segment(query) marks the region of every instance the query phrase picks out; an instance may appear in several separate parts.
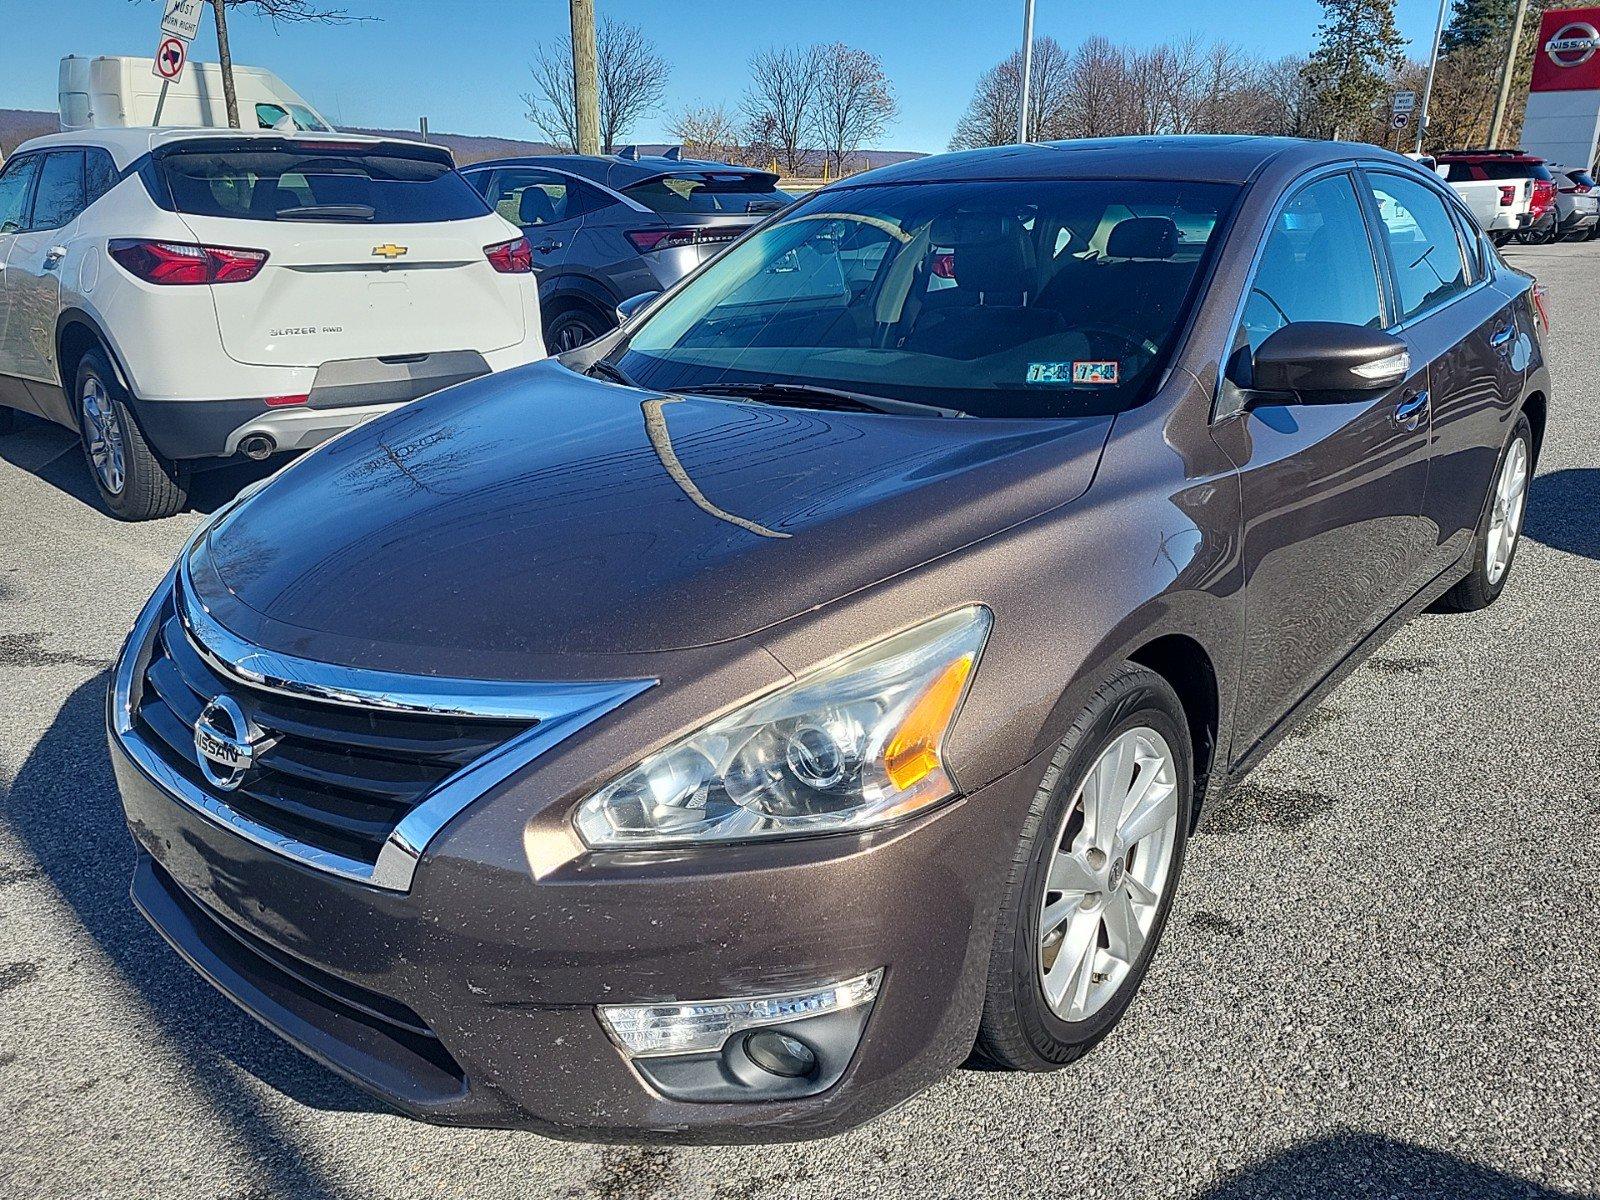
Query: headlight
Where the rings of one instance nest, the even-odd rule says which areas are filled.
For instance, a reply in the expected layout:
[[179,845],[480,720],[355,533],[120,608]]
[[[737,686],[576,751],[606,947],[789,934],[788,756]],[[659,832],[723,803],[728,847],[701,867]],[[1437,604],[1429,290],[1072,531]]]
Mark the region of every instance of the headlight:
[[622,849],[685,843],[747,840],[862,829],[890,821],[952,795],[953,786],[943,760],[943,743],[963,698],[991,625],[988,609],[969,606],[852,653],[815,670],[647,758],[578,805],[574,824],[591,848]]

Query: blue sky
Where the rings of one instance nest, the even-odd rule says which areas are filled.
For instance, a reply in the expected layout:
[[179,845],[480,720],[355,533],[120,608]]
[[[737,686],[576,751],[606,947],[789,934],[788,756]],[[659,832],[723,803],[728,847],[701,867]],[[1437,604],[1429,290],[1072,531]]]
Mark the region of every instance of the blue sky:
[[[536,137],[517,95],[526,89],[532,47],[566,30],[567,0],[337,0],[379,20],[339,27],[274,25],[240,13],[229,22],[237,61],[273,68],[338,124],[411,127],[425,114],[436,131]],[[694,101],[737,100],[746,83],[745,64],[752,53],[767,46],[815,40],[842,40],[880,55],[901,99],[902,115],[881,142],[887,147],[932,151],[943,148],[979,74],[1020,44],[1021,0],[596,0],[599,13],[640,24],[674,65],[666,111]],[[1321,8],[1310,0],[1037,0],[1036,29],[1069,45],[1093,33],[1140,45],[1192,34],[1231,41],[1267,56],[1306,51],[1312,43]],[[55,110],[57,61],[63,54],[153,54],[160,0],[65,0],[24,36],[0,38],[0,107]],[[1438,0],[1399,0],[1400,23],[1414,57],[1427,54]],[[197,60],[215,58],[214,35],[208,18],[194,47]],[[640,141],[663,139],[663,117],[657,114],[633,132]]]

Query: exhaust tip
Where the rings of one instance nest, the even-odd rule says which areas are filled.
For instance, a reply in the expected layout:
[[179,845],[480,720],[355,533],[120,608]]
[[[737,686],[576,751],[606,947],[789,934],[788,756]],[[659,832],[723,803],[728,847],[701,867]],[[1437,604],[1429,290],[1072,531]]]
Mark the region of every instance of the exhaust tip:
[[274,453],[277,448],[275,440],[269,435],[262,433],[256,433],[245,436],[239,444],[239,451],[252,460],[264,460]]

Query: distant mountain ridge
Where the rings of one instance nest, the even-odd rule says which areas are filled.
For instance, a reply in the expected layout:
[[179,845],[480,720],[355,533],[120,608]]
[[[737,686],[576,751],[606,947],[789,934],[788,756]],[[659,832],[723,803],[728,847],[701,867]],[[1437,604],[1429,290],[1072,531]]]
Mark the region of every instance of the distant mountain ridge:
[[[558,153],[557,147],[547,142],[493,136],[430,132],[427,141],[449,148],[460,166],[490,158]],[[52,112],[0,108],[0,152],[10,154],[20,142],[58,130],[58,115]],[[858,152],[857,157],[865,161],[869,168],[887,165],[923,156],[919,152],[869,149]],[[419,131],[348,126],[346,132],[419,140]],[[641,154],[659,154],[670,148],[672,144],[640,143],[636,147]]]

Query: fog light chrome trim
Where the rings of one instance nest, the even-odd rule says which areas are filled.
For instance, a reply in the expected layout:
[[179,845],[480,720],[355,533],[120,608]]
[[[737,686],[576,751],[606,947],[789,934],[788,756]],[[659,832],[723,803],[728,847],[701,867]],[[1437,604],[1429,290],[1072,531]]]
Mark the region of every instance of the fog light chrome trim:
[[718,1051],[735,1034],[872,1003],[878,994],[884,970],[880,968],[851,979],[813,989],[751,997],[638,1005],[602,1005],[597,1008],[602,1022],[613,1042],[631,1059]]

